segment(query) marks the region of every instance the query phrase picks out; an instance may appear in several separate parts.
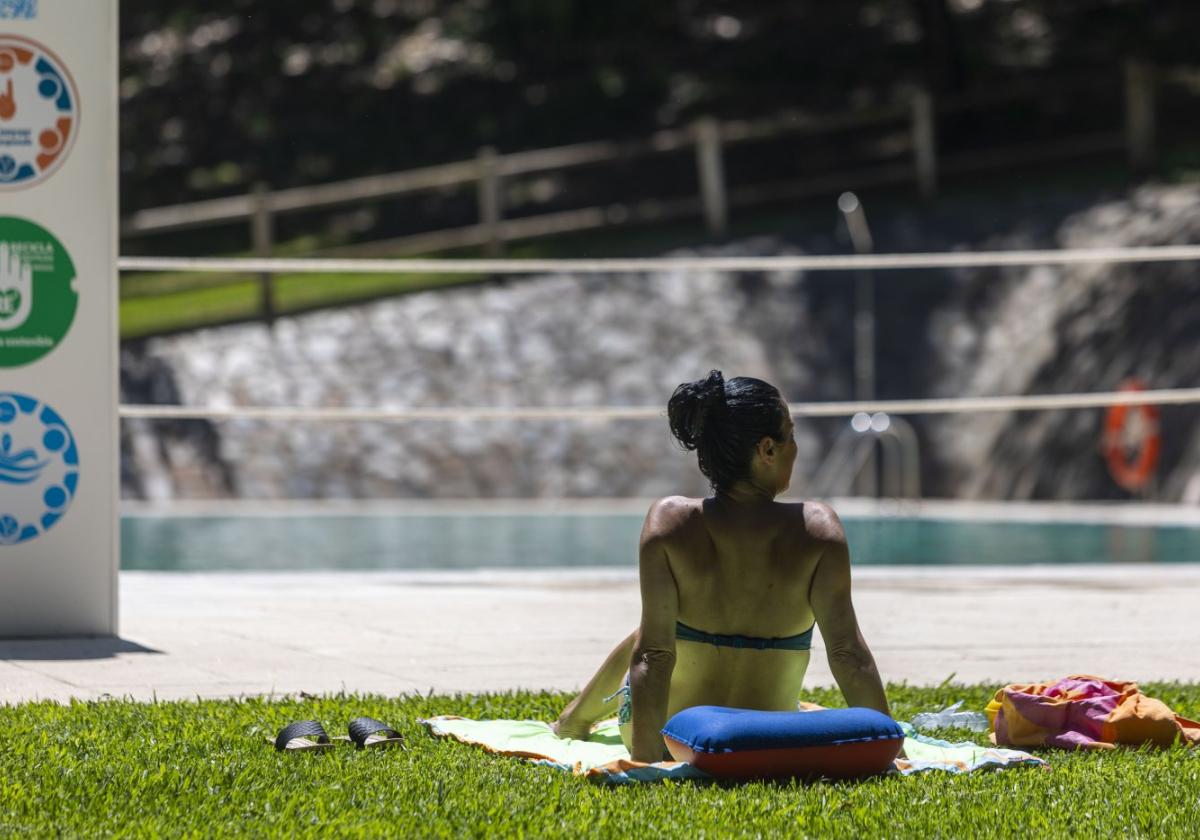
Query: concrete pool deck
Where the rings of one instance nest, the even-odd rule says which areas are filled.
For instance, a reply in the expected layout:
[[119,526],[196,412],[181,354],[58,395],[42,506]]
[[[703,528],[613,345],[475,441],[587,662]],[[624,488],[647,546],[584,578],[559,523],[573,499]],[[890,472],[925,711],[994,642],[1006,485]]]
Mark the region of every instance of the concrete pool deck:
[[[573,571],[189,573],[123,572],[120,579],[121,633],[118,639],[0,640],[0,703],[132,696],[137,700],[282,694],[456,692],[579,688],[614,644],[637,624],[639,601],[634,570]],[[1200,681],[1200,563],[1174,566],[862,567],[855,571],[855,608],[885,680],[928,686],[952,677],[956,682],[1027,682],[1085,672],[1123,679]],[[818,633],[806,684],[832,684]]]

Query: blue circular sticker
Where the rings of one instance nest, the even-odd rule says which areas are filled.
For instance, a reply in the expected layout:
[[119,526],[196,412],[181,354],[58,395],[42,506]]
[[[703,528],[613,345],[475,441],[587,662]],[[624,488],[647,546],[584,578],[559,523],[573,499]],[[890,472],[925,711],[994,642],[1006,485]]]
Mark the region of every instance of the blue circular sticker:
[[17,544],[31,540],[48,530],[64,515],[75,495],[79,473],[79,459],[74,438],[68,426],[54,409],[34,398],[22,394],[0,392],[0,546]]

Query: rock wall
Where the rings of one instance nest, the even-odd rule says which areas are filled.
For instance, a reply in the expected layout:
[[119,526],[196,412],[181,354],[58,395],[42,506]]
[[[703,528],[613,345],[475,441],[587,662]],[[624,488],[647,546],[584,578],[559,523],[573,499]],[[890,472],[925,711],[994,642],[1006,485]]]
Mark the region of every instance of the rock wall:
[[[674,386],[715,368],[774,381],[795,401],[851,397],[853,283],[847,274],[667,274],[590,277],[549,276],[410,296],[280,320],[273,329],[251,325],[212,329],[125,347],[122,368],[123,400],[207,405],[386,406],[404,407],[664,405]],[[128,422],[123,430],[123,489],[130,498],[394,498],[634,496],[705,493],[706,482],[669,435],[664,412],[662,419],[611,423],[508,421],[326,424],[306,422]],[[1136,375],[1155,387],[1190,386],[1200,381],[1200,286],[1194,262],[884,274],[877,277],[880,398],[1100,391]],[[1004,499],[1127,499],[1107,475],[1099,449],[1102,410],[973,414],[914,418],[922,446],[922,479],[927,495]],[[910,211],[875,221],[880,249],[1079,247],[1200,241],[1200,188],[1145,187],[1124,195],[1076,203],[1052,214],[1032,198],[981,214],[941,202],[937,216],[914,220]],[[1200,502],[1200,411],[1191,406],[1163,409],[1163,465],[1153,498]],[[800,422],[797,490],[802,490],[844,423]],[[782,253],[840,247],[827,238],[810,237],[794,246],[766,237],[699,252],[717,255]]]
[[[1137,378],[1154,388],[1195,387],[1200,381],[1200,277],[1193,262],[1162,262],[964,271],[947,304],[934,316],[929,333],[932,393],[942,396],[1115,390],[1126,379]],[[941,492],[967,498],[1032,499],[1121,499],[1129,496],[1109,478],[1101,450],[1104,410],[1093,410],[951,415],[923,423],[926,438],[936,442],[929,470],[940,478]],[[982,247],[1037,247],[1092,248],[1190,243],[1200,240],[1200,190],[1193,188],[1144,187],[1121,199],[1104,202],[1066,218],[1051,242],[1025,236],[986,241]],[[1167,406],[1161,412],[1162,455],[1156,483],[1148,488],[1147,497],[1200,503],[1200,414],[1196,406]]]
[[[792,348],[820,352],[820,331],[807,319],[802,279],[793,274],[723,275],[676,272],[650,276],[543,277],[500,285],[416,294],[358,307],[280,319],[272,330],[255,325],[210,329],[127,348],[124,399],[206,405],[381,406],[410,407],[662,405],[676,385],[715,369],[772,380],[790,393],[812,390],[815,378]],[[130,424],[125,444],[126,494],[145,498],[239,496],[254,498],[624,496],[705,492],[706,484],[694,466],[694,456],[673,445],[663,410],[661,420],[616,422],[476,421],[346,424],[238,421],[184,425],[164,422]],[[751,241],[719,253],[777,252],[779,243]],[[155,393],[129,371],[169,373]],[[799,436],[804,453],[815,459],[820,443],[812,432]]]

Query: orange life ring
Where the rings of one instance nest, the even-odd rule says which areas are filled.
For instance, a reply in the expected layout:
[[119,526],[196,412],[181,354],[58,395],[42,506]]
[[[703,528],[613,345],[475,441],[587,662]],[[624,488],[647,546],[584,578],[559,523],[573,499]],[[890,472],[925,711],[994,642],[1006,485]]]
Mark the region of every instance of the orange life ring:
[[[1161,444],[1158,407],[1151,405],[1125,404],[1110,407],[1106,416],[1103,443],[1104,454],[1110,474],[1116,483],[1125,489],[1133,491],[1144,487],[1153,474],[1160,456]],[[1137,391],[1146,390],[1144,384],[1136,380],[1131,380],[1121,384],[1120,391]]]

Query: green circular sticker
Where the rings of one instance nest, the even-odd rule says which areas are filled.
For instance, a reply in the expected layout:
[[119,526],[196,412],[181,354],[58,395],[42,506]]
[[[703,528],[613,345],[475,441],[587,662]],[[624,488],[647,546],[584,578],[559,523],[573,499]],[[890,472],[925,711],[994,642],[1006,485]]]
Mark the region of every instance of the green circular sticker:
[[0,367],[13,367],[30,363],[49,353],[63,338],[72,324],[79,297],[72,286],[76,271],[69,255],[58,240],[42,227],[26,220],[12,217],[0,217]]

